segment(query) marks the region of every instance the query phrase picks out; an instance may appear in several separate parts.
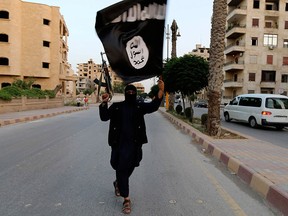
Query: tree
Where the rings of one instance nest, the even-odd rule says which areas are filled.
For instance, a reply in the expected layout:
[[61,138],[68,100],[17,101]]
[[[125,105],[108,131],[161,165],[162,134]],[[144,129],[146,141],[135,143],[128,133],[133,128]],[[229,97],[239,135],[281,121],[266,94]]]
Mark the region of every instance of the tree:
[[220,115],[221,92],[221,88],[223,84],[223,69],[224,59],[225,37],[225,32],[227,12],[227,0],[214,0],[213,5],[212,25],[210,41],[209,71],[208,86],[208,100],[209,104],[208,111],[207,130],[210,136],[220,136],[221,132]]
[[174,58],[170,60],[165,64],[164,68],[163,77],[165,84],[165,90],[170,93],[181,91],[182,99],[187,95],[191,105],[191,99],[194,97],[190,97],[208,85],[208,73],[209,71],[208,66],[208,62],[203,58],[198,56],[192,55],[185,55],[178,58]]
[[124,82],[115,82],[113,85],[113,92],[116,93],[124,93],[125,86]]

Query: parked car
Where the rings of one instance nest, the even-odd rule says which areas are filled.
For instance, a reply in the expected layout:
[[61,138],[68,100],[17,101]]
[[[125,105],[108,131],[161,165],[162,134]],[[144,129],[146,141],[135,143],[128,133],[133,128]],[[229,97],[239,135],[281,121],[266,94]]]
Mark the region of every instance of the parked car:
[[224,113],[225,121],[229,122],[232,120],[247,122],[253,129],[259,125],[264,126],[273,126],[280,130],[287,126],[288,126],[288,98],[287,96],[272,94],[244,94],[236,97],[225,106],[223,111]]
[[194,103],[194,107],[207,108],[208,106],[208,102],[205,100],[200,100]]

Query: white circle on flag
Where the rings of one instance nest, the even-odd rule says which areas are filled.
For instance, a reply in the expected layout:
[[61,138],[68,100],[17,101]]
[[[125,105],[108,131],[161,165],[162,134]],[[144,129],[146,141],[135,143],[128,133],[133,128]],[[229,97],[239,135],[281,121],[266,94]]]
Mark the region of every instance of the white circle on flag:
[[126,50],[128,57],[129,60],[132,66],[136,69],[140,69],[144,67],[148,61],[149,55],[149,51],[142,37],[140,36],[134,36],[132,39],[127,42],[126,46]]

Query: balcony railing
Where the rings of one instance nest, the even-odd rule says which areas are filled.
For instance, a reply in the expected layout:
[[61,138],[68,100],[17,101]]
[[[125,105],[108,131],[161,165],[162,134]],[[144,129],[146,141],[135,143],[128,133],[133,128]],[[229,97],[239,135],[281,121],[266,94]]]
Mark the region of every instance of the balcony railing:
[[243,81],[226,80],[225,79],[223,84],[224,88],[232,88],[230,87],[236,88],[234,87],[238,88],[236,87],[242,88],[243,86]]
[[245,43],[243,42],[234,42],[236,43],[232,43],[226,46],[224,52],[225,55],[235,55],[235,53],[241,53],[245,52]]

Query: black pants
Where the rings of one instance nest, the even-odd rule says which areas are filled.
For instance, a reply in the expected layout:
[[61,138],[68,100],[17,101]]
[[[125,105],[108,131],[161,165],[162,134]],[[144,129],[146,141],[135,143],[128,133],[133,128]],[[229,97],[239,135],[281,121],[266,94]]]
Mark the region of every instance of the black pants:
[[116,178],[120,192],[121,197],[128,197],[129,195],[129,178],[136,167],[138,167],[142,158],[142,145],[137,145],[137,146],[133,143],[125,142],[127,143],[122,143],[121,145],[116,147],[112,147],[111,155],[111,159],[110,161],[111,165],[116,171]]
[[120,190],[120,195],[125,198],[129,196],[129,178],[133,172],[135,168],[136,167],[132,167],[132,168],[121,170],[116,170],[116,178],[119,190]]

